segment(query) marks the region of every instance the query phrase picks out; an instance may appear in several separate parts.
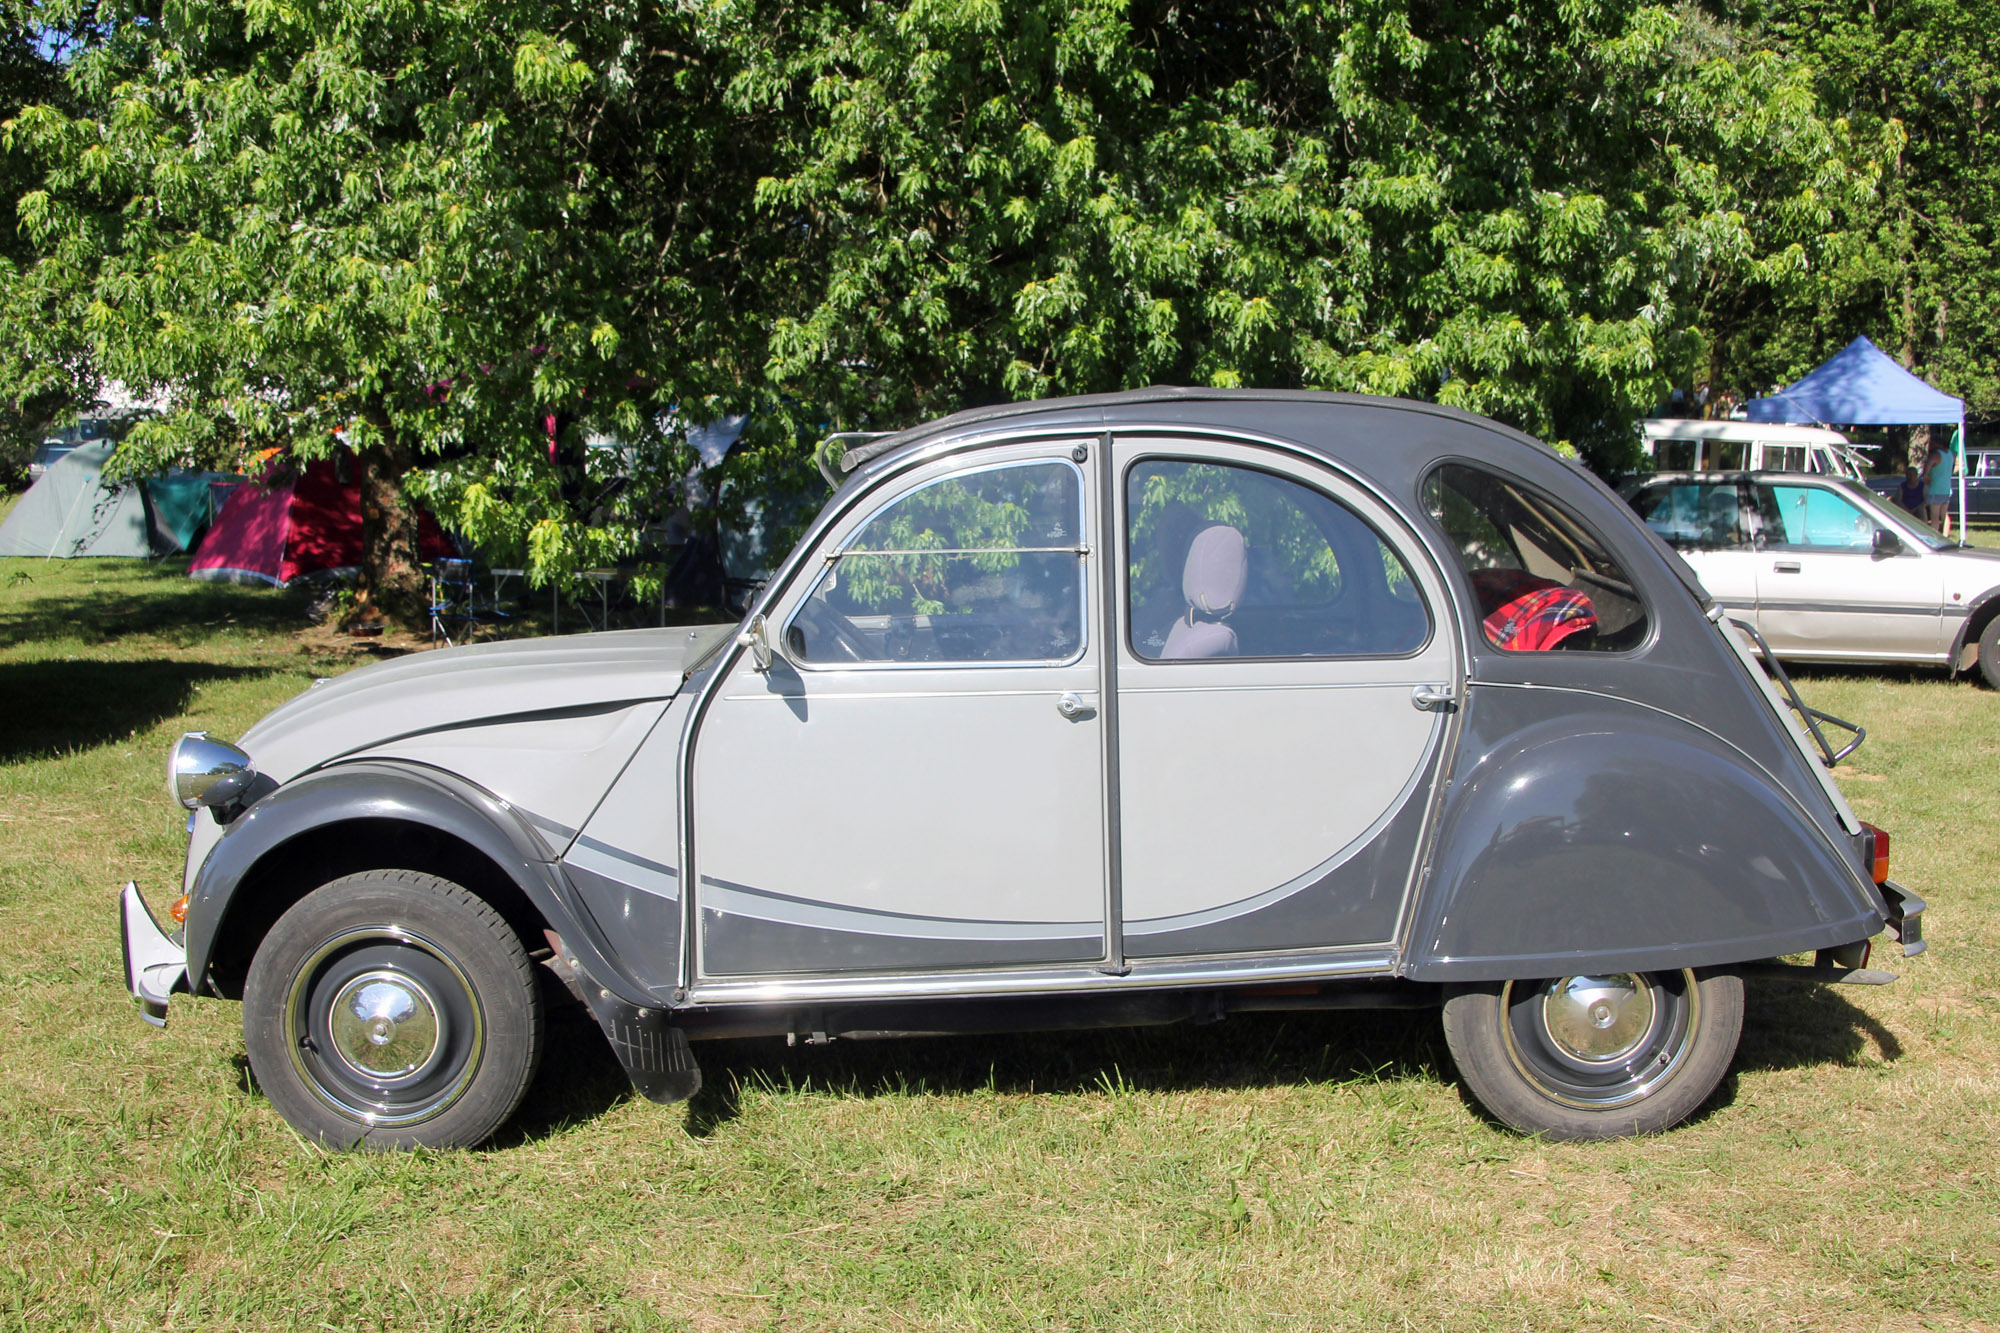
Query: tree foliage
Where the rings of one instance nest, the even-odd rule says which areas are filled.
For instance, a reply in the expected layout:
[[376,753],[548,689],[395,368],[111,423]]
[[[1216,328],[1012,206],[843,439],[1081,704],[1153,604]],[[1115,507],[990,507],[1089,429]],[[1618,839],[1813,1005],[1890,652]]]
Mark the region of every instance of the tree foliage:
[[943,4],[777,11],[747,34],[755,57],[730,83],[735,106],[778,114],[786,173],[759,183],[761,206],[797,222],[811,279],[775,320],[770,373],[803,393],[898,420],[972,400],[1109,389],[1153,382],[1312,387],[1420,396],[1467,407],[1614,460],[1629,440],[1629,421],[1660,398],[1706,286],[1803,270],[1829,221],[1828,202],[1852,181],[1803,71],[1767,54],[1701,43],[1689,17],[1642,3],[1413,5],[1401,0],[1341,0],[1328,4]]
[[[413,606],[405,490],[539,581],[629,555],[693,462],[678,438],[685,422],[749,409],[754,430],[724,469],[739,497],[800,473],[809,439],[831,428],[892,427],[977,402],[1171,382],[1355,390],[1430,398],[1493,415],[1610,466],[1626,461],[1632,421],[1725,345],[1861,251],[1850,239],[1874,196],[1873,129],[1826,116],[1823,68],[1746,38],[1746,26],[1637,0],[1193,0],[907,0],[698,0],[672,7],[562,0],[120,0],[101,43],[71,64],[67,93],[15,115],[7,142],[39,174],[19,205],[36,257],[7,296],[10,341],[54,345],[56,321],[28,317],[69,301],[91,373],[169,392],[178,409],[142,435],[135,460],[206,459],[271,445],[308,457],[351,442],[374,488],[369,590],[397,615]],[[616,436],[620,450],[585,450],[590,433]]]
[[486,0],[176,0],[159,11],[125,14],[117,43],[76,63],[85,110],[31,107],[10,124],[10,140],[45,164],[46,185],[22,199],[23,218],[44,256],[35,276],[43,293],[87,292],[82,324],[98,374],[170,391],[178,409],[140,434],[137,462],[216,457],[272,445],[309,458],[350,443],[363,463],[372,592],[400,619],[415,617],[414,526],[399,494],[408,479],[471,535],[527,559],[540,580],[621,555],[633,542],[605,462],[580,447],[586,430],[613,429],[657,472],[674,446],[670,407],[732,388],[730,359],[716,341],[744,237],[741,212],[718,208],[710,177],[744,176],[756,159],[745,121],[722,116],[712,76],[687,51],[687,21],[635,5],[561,9]]
[[1829,263],[1740,342],[1730,347],[1732,362],[1769,383],[1791,379],[1861,332],[1943,389],[1966,400],[1970,416],[2000,416],[2000,104],[2000,4],[1993,0],[1874,0],[1865,7],[1801,0],[1773,11],[1769,31],[1778,48],[1810,74],[1827,113],[1844,121],[1880,187],[1849,214]]

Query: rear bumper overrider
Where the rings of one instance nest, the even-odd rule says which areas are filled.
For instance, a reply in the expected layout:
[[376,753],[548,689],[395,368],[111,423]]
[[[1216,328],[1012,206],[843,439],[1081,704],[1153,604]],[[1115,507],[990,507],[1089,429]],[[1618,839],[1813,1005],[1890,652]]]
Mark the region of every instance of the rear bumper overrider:
[[1879,887],[1889,907],[1889,912],[1885,920],[1886,929],[1901,944],[1904,957],[1922,954],[1928,946],[1922,935],[1921,915],[1928,908],[1925,900],[1893,881],[1885,881]]
[[163,1027],[166,1023],[169,997],[176,991],[188,991],[185,947],[160,929],[134,882],[128,881],[120,896],[121,937],[127,985],[147,1023]]

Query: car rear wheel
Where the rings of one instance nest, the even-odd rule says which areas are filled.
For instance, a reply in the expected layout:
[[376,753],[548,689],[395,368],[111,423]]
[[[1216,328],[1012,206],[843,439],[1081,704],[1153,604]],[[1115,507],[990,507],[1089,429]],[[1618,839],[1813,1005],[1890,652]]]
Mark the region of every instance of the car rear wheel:
[[283,915],[261,943],[246,977],[243,1018],[248,1056],[259,1085],[288,1122],[303,1135],[334,1148],[466,1147],[484,1141],[513,1113],[534,1074],[541,1048],[542,1012],[533,968],[514,930],[488,904],[449,880],[407,871],[373,871],[340,878],[310,893]]
[[1446,1039],[1465,1086],[1491,1115],[1519,1132],[1559,1140],[1605,1139],[1663,1131],[1690,1116],[1706,1101],[1726,1073],[1741,1035],[1743,984],[1734,974],[1682,972],[1629,973],[1478,984],[1453,988],[1444,1007]]
[[1978,638],[1978,668],[1986,684],[1991,688],[2000,689],[2000,615],[1996,615],[1983,628]]

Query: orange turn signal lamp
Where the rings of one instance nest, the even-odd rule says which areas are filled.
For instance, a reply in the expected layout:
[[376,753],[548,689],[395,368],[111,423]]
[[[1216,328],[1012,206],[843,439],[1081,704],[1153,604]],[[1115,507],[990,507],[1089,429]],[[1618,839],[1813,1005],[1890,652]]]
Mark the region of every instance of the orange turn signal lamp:
[[1870,869],[1873,881],[1879,886],[1888,880],[1891,838],[1887,831],[1864,821],[1861,825],[1869,838]]
[[168,909],[168,914],[173,922],[177,925],[185,925],[189,902],[189,895],[184,892],[173,900]]

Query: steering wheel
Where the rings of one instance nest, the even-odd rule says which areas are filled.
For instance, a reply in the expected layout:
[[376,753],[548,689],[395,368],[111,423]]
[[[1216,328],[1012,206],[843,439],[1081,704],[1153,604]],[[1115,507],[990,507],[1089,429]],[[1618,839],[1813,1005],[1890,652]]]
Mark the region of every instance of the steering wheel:
[[801,653],[810,661],[831,661],[858,663],[874,660],[876,655],[851,622],[819,597],[808,597],[791,622],[791,630],[805,630],[811,653]]

